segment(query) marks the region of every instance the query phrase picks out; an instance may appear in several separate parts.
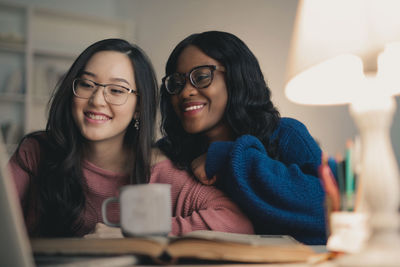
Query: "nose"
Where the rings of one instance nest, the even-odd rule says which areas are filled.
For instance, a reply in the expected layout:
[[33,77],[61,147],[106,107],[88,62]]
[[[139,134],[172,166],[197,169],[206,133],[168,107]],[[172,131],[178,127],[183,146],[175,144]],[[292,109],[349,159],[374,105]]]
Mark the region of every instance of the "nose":
[[98,86],[96,90],[93,93],[89,100],[92,105],[99,106],[106,105],[105,97],[104,92],[104,87],[100,86]]
[[194,87],[191,83],[189,79],[190,78],[186,79],[184,87],[182,90],[179,95],[180,95],[185,98],[186,97],[196,95],[198,92],[197,88]]

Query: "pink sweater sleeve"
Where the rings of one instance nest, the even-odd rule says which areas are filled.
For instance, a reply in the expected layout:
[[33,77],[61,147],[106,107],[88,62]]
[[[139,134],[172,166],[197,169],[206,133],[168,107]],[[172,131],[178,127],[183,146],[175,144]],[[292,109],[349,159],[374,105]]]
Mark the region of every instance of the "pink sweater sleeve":
[[199,183],[185,171],[179,170],[175,168],[170,160],[165,160],[160,162],[153,167],[150,183],[166,183],[171,184],[172,210],[173,214],[172,227],[172,234],[179,235],[196,230],[212,230],[226,232],[243,233],[250,234],[254,233],[253,227],[250,221],[238,207],[223,193],[214,186],[206,186]]

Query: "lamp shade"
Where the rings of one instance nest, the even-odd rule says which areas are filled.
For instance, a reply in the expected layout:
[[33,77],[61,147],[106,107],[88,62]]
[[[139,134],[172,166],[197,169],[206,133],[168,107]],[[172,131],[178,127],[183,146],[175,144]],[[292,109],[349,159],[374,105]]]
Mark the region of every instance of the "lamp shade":
[[364,81],[369,77],[375,77],[379,74],[385,79],[391,79],[386,84],[390,86],[380,88],[381,92],[375,93],[394,94],[400,92],[400,43],[400,9],[400,1],[396,0],[303,0],[299,2],[289,56],[285,93],[290,100],[297,103],[321,105],[349,103],[365,94],[365,90],[370,90]]

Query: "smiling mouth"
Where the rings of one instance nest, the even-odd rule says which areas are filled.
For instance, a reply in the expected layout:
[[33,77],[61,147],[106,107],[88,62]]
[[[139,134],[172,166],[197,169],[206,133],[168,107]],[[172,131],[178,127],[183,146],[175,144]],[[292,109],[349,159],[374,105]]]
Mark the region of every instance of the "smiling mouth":
[[200,105],[195,105],[184,108],[184,111],[191,111],[198,110],[204,107],[205,105],[206,104],[202,104]]
[[111,120],[111,117],[105,115],[97,114],[90,112],[84,112],[85,116],[93,120],[104,121]]

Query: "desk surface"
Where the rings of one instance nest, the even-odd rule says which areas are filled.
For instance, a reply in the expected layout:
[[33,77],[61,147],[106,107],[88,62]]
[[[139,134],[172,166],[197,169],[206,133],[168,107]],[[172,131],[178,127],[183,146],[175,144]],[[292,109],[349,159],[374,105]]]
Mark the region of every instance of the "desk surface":
[[[126,255],[124,256],[106,257],[94,256],[76,256],[72,257],[64,256],[35,256],[35,261],[38,267],[59,266],[65,266],[66,263],[68,267],[89,266],[99,267],[104,266],[110,267],[125,266],[138,266],[142,267],[161,266],[167,266],[165,265],[156,265],[139,263],[137,257]],[[224,267],[232,267],[245,266],[254,267],[258,266],[279,267],[307,267],[311,266],[316,267],[332,267],[337,266],[332,262],[324,262],[319,264],[300,263],[298,264],[242,264],[234,263],[230,264],[224,263],[186,263],[179,264],[171,266],[178,266],[209,267],[213,266]],[[320,253],[327,252],[326,246],[323,245],[319,246],[310,246],[315,252]]]

